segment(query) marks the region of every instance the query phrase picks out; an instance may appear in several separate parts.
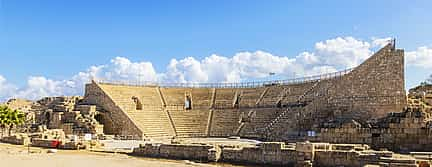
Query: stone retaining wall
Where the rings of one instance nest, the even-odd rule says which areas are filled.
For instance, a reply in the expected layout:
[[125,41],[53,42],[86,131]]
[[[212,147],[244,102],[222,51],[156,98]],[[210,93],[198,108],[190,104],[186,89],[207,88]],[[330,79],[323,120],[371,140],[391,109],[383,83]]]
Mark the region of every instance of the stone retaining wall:
[[104,133],[109,134],[113,134],[127,136],[137,136],[137,138],[142,138],[143,136],[142,132],[121,108],[113,102],[112,98],[100,88],[97,84],[93,82],[92,84],[87,84],[85,90],[85,94],[84,103],[90,105],[95,105],[101,108],[105,111],[108,111],[103,113],[104,119]]
[[329,103],[333,104],[335,108],[349,111],[342,111],[342,116],[346,117],[359,118],[366,120],[373,118],[378,118],[386,116],[389,112],[401,112],[406,103],[406,96],[404,80],[404,51],[400,49],[396,49],[393,45],[389,44],[381,49],[349,73],[341,78],[333,81],[328,89]]
[[369,165],[374,165],[393,166],[396,164],[400,166],[416,166],[416,160],[409,157],[404,157],[394,156],[393,152],[387,151],[378,151],[370,150],[368,145],[354,144],[340,144],[318,143],[300,142],[293,145],[286,145],[280,142],[264,142],[255,146],[239,147],[227,147],[215,145],[201,145],[179,144],[147,144],[134,149],[133,154],[138,156],[157,157],[173,159],[185,159],[205,161],[217,161],[247,164],[296,166],[300,167],[309,166],[321,166],[325,167],[340,166],[353,167]]
[[53,139],[46,139],[32,138],[31,144],[32,146],[48,148],[59,148],[57,147],[61,144],[59,140]]
[[8,136],[1,138],[0,142],[1,141],[2,142],[13,144],[20,145],[26,145],[30,144],[30,138],[27,136],[19,135],[15,135],[13,136]]
[[295,149],[291,148],[285,148],[285,145],[282,143],[269,143],[263,144],[260,148],[259,146],[255,147],[233,148],[222,148],[222,161],[229,162],[245,163],[256,164],[281,165],[293,166],[297,160],[297,153]]
[[182,159],[190,159],[202,161],[208,161],[209,150],[214,148],[214,146],[210,145],[182,145],[173,144],[169,145],[161,145],[159,151],[160,156],[165,158]]
[[375,123],[373,127],[363,127],[352,122],[349,122],[337,127],[329,128],[321,128],[315,139],[309,138],[309,140],[336,143],[349,143],[366,144],[370,145],[375,149],[381,149],[385,148],[391,150],[401,152],[424,151],[432,151],[432,128],[430,125],[431,121],[430,114],[426,112],[408,110],[403,112],[394,114],[390,114],[382,120],[377,123]]
[[220,152],[218,148],[212,145],[201,145],[189,144],[185,145],[179,144],[146,144],[138,148],[135,148],[132,154],[140,156],[157,157],[173,159],[185,159],[203,161],[217,161],[219,156]]

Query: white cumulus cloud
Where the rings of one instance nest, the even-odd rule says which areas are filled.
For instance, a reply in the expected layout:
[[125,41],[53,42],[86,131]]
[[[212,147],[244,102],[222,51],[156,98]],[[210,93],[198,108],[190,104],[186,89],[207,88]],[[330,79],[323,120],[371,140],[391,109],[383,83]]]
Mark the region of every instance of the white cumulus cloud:
[[318,42],[315,46],[316,51],[315,54],[321,61],[324,65],[329,66],[334,66],[339,69],[342,68],[351,68],[356,66],[366,59],[372,54],[371,49],[371,45],[367,42],[356,39],[352,37],[347,37],[343,38],[339,37],[334,39],[330,39],[322,42]]
[[405,53],[406,61],[406,62],[409,66],[413,66],[428,69],[432,69],[432,48],[431,48],[424,46],[422,47],[418,47],[417,50],[413,51],[409,51]]
[[17,88],[14,85],[7,82],[6,78],[4,78],[1,74],[0,77],[0,102],[7,100],[7,98],[13,96]]
[[51,80],[41,76],[35,76],[33,77],[29,77],[28,81],[27,82],[27,87],[24,88],[17,91],[15,96],[20,98],[35,99],[46,96],[57,96],[61,95],[64,91],[63,89],[66,83],[64,82]]
[[241,52],[237,53],[232,56],[223,56],[214,54],[201,60],[197,60],[192,57],[188,57],[184,59],[180,60],[173,59],[168,66],[166,73],[162,73],[159,82],[238,82],[248,80],[264,79],[269,76],[269,73],[275,73],[279,76],[285,78],[313,75],[340,70],[353,67],[358,65],[372,54],[371,47],[369,43],[350,37],[336,38],[316,43],[314,52],[303,52],[292,58],[285,56],[274,55],[265,51],[245,52]]
[[192,57],[187,57],[187,58],[180,60],[172,59],[169,64],[167,68],[167,72],[163,74],[161,74],[160,80],[162,80],[166,82],[178,83],[193,82],[204,82],[208,81],[208,76],[203,70],[203,66],[202,68],[201,62]]
[[372,41],[373,46],[379,47],[383,47],[387,45],[392,39],[391,37],[379,38],[374,37],[373,36]]

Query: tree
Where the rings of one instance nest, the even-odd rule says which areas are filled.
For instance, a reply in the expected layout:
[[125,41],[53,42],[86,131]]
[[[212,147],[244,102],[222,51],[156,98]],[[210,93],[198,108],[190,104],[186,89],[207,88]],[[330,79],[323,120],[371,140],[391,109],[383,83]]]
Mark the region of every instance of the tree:
[[5,129],[7,124],[8,124],[6,116],[6,106],[0,106],[0,126],[2,133],[1,132],[1,137],[3,137],[4,132],[4,128]]
[[24,113],[18,110],[10,110],[9,114],[8,115],[10,121],[9,124],[9,137],[11,134],[11,132],[13,128],[17,126],[22,125],[25,123],[25,118],[26,118]]
[[0,125],[2,129],[2,137],[5,128],[8,127],[8,133],[10,137],[13,128],[20,125],[24,124],[25,120],[25,116],[26,117],[24,113],[18,110],[13,110],[10,108],[6,106],[0,106]]

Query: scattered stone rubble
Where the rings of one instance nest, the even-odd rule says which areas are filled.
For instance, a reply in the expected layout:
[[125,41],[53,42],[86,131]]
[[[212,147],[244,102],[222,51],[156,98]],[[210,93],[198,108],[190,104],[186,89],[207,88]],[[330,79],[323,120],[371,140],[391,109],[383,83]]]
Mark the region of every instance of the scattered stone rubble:
[[72,149],[84,149],[86,146],[82,139],[75,135],[65,135],[62,129],[47,129],[43,126],[39,126],[38,129],[39,131],[27,134],[28,133],[17,133],[11,136],[6,136],[1,139],[2,142],[20,145],[25,145],[25,146],[29,145],[37,147],[51,148]]
[[100,136],[103,137],[103,125],[98,122],[96,118],[99,113],[94,105],[86,105],[81,103],[83,97],[75,96],[69,97],[47,97],[35,102],[19,99],[12,99],[5,103],[7,105],[13,109],[18,109],[26,113],[27,117],[26,125],[23,125],[17,128],[17,132],[26,132],[26,134],[22,133],[17,133],[11,136],[2,137],[1,141],[3,142],[22,145],[29,145],[41,147],[71,149],[80,149],[85,148],[85,143],[82,142],[85,134],[90,134],[92,138]]

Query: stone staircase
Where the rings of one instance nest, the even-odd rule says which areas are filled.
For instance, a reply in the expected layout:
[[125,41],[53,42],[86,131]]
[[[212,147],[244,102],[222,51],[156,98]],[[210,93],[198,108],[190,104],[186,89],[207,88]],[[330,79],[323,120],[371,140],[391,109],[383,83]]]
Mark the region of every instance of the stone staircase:
[[[282,104],[293,104],[298,102],[299,97],[309,90],[316,82],[309,82],[307,83],[306,83],[290,85],[283,86],[284,90],[283,90],[284,92],[281,91],[281,94],[279,94],[277,99],[279,102],[280,100]],[[305,100],[307,99],[303,99],[301,100]]]
[[266,88],[245,88],[241,90],[240,99],[239,104],[241,108],[251,108],[256,107],[256,104],[257,102],[260,98]]
[[273,109],[262,109],[258,111],[256,111],[252,114],[248,113],[246,113],[249,117],[249,118],[248,122],[245,122],[244,125],[239,133],[240,136],[245,137],[253,138],[257,138],[261,137],[259,133],[256,133],[257,129],[261,129],[265,128],[268,122],[270,122],[276,118],[282,111],[277,109],[271,108]]
[[258,106],[268,107],[272,106],[276,106],[277,102],[281,100],[285,95],[286,89],[287,88],[284,88],[289,86],[281,86],[278,85],[274,86],[269,86],[265,94],[262,98],[263,99],[259,102]]
[[[276,125],[282,122],[285,122],[282,120],[290,119],[286,117],[293,111],[293,109],[292,107],[288,107],[282,111],[276,118],[272,120],[262,129],[260,129],[265,137],[268,137]],[[314,92],[315,88],[319,85],[320,81],[321,80],[318,80],[308,89],[301,95],[296,100],[298,104],[300,104],[304,98]]]

